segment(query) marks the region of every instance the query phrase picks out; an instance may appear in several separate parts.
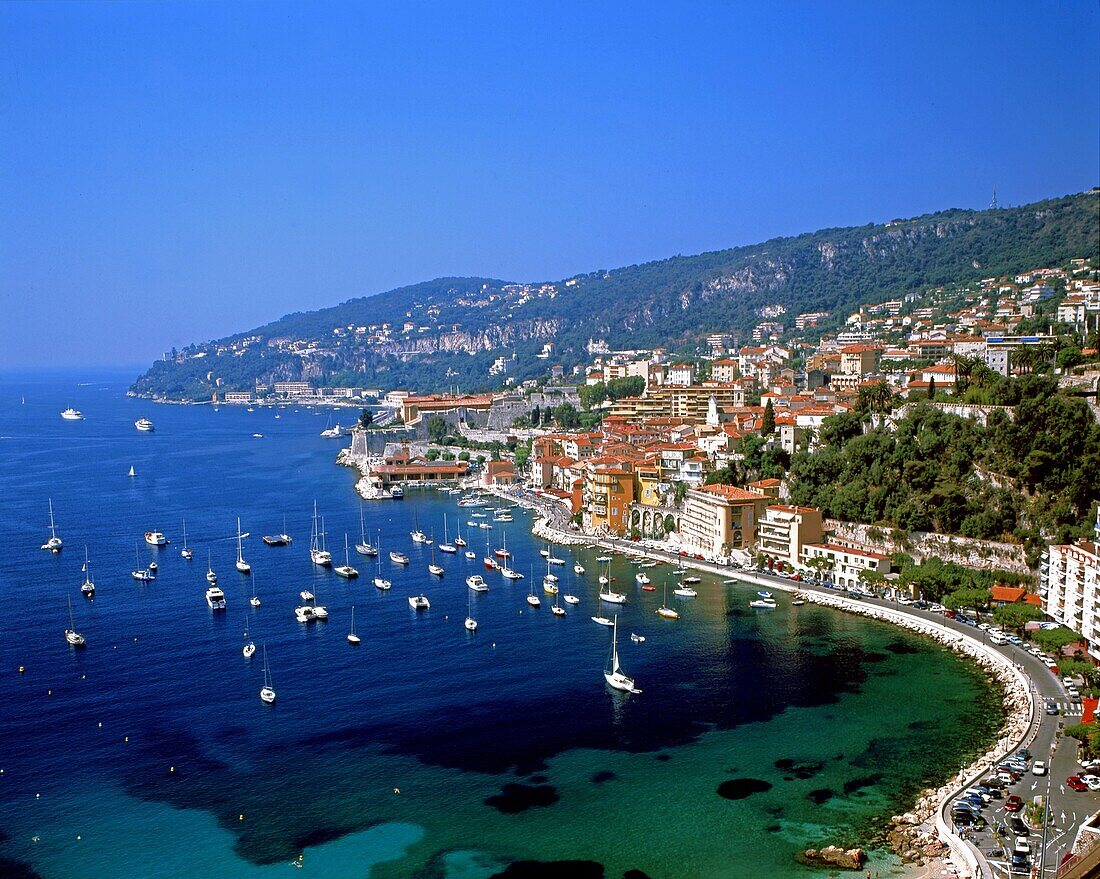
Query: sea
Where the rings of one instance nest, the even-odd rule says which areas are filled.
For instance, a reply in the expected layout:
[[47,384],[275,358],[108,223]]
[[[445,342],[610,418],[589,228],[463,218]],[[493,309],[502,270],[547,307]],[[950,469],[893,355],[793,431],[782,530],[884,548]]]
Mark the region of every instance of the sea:
[[[648,570],[657,592],[642,592],[629,559],[616,556],[610,571],[629,600],[619,611],[620,662],[643,692],[631,696],[610,690],[602,679],[613,633],[590,618],[616,610],[598,601],[596,551],[559,547],[561,589],[582,599],[563,617],[552,616],[540,583],[546,567],[525,510],[485,531],[453,495],[411,488],[403,501],[369,502],[363,509],[367,537],[381,542],[381,563],[349,553],[361,577],[348,582],[312,565],[308,553],[315,502],[336,564],[361,535],[355,473],[334,463],[343,441],[319,436],[328,423],[350,418],[330,410],[158,405],[125,396],[126,376],[63,375],[0,378],[0,583],[8,608],[0,617],[0,875],[7,877],[326,877],[604,876],[609,877],[819,877],[829,872],[799,862],[801,850],[832,844],[869,846],[873,876],[902,875],[899,862],[876,845],[885,820],[909,807],[920,788],[939,783],[989,744],[1003,717],[997,696],[969,663],[894,627],[780,597],[775,612],[750,610],[756,587],[705,576],[696,599],[674,599],[675,571],[665,565]],[[478,559],[436,553],[443,579],[428,574],[431,553],[408,537],[416,525],[440,539],[461,529]],[[490,548],[506,543],[524,580],[510,583],[482,568],[487,536]],[[301,624],[293,616],[302,589],[312,591],[331,613],[327,621]],[[214,613],[204,599],[208,562],[217,573],[229,607]],[[64,550],[45,553],[51,500]],[[234,570],[238,519],[252,575]],[[492,589],[471,599],[464,578],[484,573]],[[80,595],[86,550],[96,588],[93,601]],[[666,582],[680,620],[657,617]],[[156,560],[155,582],[136,583],[130,571]],[[260,701],[265,653],[276,703]],[[68,646],[69,605],[86,647]],[[284,530],[294,543],[270,548],[259,537]],[[153,550],[142,537],[156,528],[172,542]],[[432,608],[416,613],[406,599],[423,591]],[[524,602],[533,581],[544,602],[537,610]],[[394,584],[386,593],[371,584],[377,569]],[[406,569],[387,559],[394,548],[412,557]],[[474,634],[463,627],[469,604],[480,626]],[[83,422],[59,418],[69,405],[85,413]],[[153,434],[134,429],[141,415],[156,423]],[[347,642],[353,606],[360,645]],[[184,523],[194,560],[181,558]]]

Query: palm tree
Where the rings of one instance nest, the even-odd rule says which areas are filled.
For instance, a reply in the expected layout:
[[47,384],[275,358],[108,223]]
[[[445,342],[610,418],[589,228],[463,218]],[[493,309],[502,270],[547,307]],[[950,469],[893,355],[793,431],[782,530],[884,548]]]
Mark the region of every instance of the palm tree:
[[881,417],[876,419],[876,416],[880,416],[891,411],[894,396],[886,381],[881,381],[876,383],[860,386],[857,397],[857,409],[871,414],[872,425],[877,428],[882,422]]

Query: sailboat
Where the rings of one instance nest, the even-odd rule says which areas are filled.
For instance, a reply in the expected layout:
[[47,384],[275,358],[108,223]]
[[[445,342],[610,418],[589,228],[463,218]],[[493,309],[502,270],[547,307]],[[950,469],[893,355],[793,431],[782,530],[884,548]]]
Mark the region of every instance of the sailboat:
[[448,541],[447,522],[447,517],[444,513],[444,521],[445,535],[444,542],[439,545],[440,552],[451,553],[457,553],[457,547]]
[[313,564],[320,566],[331,566],[331,554],[326,551],[322,545],[323,533],[318,523],[317,505],[315,500],[311,536],[311,545],[310,554]]
[[86,645],[86,641],[83,635],[76,631],[72,611],[71,598],[67,598],[70,620],[70,627],[65,632],[65,637],[68,644],[74,647],[82,647]]
[[354,645],[358,645],[361,641],[360,637],[355,633],[354,620],[355,606],[353,605],[351,609],[351,626],[350,631],[347,637],[348,642]]
[[411,596],[407,599],[410,605],[414,610],[423,610],[430,609],[430,603],[426,596],[421,594],[416,596]]
[[129,469],[128,476],[128,477],[132,478],[136,477],[135,467],[132,464]]
[[556,616],[565,616],[567,612],[564,608],[559,605],[559,597],[558,593],[555,593],[554,598],[554,603],[551,608],[552,614]]
[[186,522],[184,519],[183,524],[183,546],[180,553],[181,557],[187,560],[191,560],[193,557],[193,550],[187,546],[187,539]]
[[529,594],[526,598],[528,605],[536,608],[541,606],[541,601],[534,591],[533,571],[533,567],[532,565],[531,575],[530,590]]
[[414,530],[410,532],[410,536],[415,543],[425,544],[431,542],[431,539],[419,528],[417,515],[414,512]]
[[258,607],[261,605],[261,601],[256,592],[256,581],[258,578],[254,577],[252,578],[253,588],[253,594],[249,601],[250,605],[253,607]]
[[361,528],[360,541],[355,544],[357,553],[370,557],[376,557],[379,553],[378,544],[372,546],[366,539],[363,512],[363,502],[360,500],[360,524]]
[[585,573],[585,569],[579,562],[574,564],[573,569],[575,574],[579,575],[583,575]]
[[262,701],[267,704],[271,704],[275,702],[276,694],[271,685],[270,675],[266,653],[266,644],[263,648],[264,664],[263,668],[264,678],[264,685],[259,694]]
[[432,560],[428,567],[428,572],[436,576],[443,576],[444,572],[443,568],[435,563],[435,558],[434,553],[435,549],[434,538],[434,532],[430,541],[431,542]]
[[205,576],[209,584],[216,584],[217,580],[217,576],[212,567],[212,562],[211,551],[208,549],[208,570]]
[[238,571],[243,574],[249,574],[251,571],[251,567],[243,558],[242,535],[240,527],[240,521],[238,516],[237,521],[237,542],[238,554],[235,566]]
[[[373,582],[376,588],[385,591],[390,589],[392,585],[390,581],[382,577],[381,572],[381,558],[378,554],[377,561],[377,566],[376,575]],[[380,546],[380,531],[377,540],[377,546]],[[392,559],[393,553],[390,554]],[[406,561],[407,564],[407,556]]]
[[140,568],[140,564],[137,545],[135,542],[135,560],[136,564],[135,568],[132,572],[132,578],[140,582],[151,582],[155,577],[153,572],[148,569],[144,569]]
[[290,544],[292,539],[287,532],[285,520],[285,514],[283,517],[283,531],[275,535],[265,535],[261,538],[265,544],[269,546],[285,546]]
[[501,559],[508,559],[511,555],[506,546],[506,532],[502,532],[502,546],[494,551],[495,556]]
[[678,619],[679,615],[677,611],[668,606],[667,601],[667,581],[664,585],[664,597],[662,606],[656,611],[657,615],[670,619]]
[[[454,544],[456,547],[463,548],[467,546],[467,541],[462,537],[461,532],[461,522],[457,529],[458,533],[454,540]],[[474,557],[469,554],[467,554],[467,557]]]
[[472,632],[476,630],[479,625],[473,615],[472,608],[472,592],[468,591],[468,611],[464,626],[468,631]]
[[92,579],[88,557],[87,547],[85,545],[85,562],[82,569],[86,574],[85,580],[81,587],[81,592],[85,597],[90,598],[94,597],[95,589],[95,585]]
[[543,588],[545,593],[551,595],[557,595],[559,591],[558,581],[558,577],[550,572],[550,563],[548,558],[547,565],[547,572],[543,582]]
[[604,677],[608,685],[615,689],[632,694],[641,694],[641,690],[636,688],[634,679],[624,674],[621,669],[617,649],[617,616],[613,623],[613,636],[610,661],[609,667],[605,667]]
[[483,562],[486,569],[491,570],[499,570],[500,566],[490,551],[489,538],[487,534],[486,539],[486,553]]
[[49,502],[50,532],[50,536],[46,542],[41,548],[52,552],[56,554],[62,550],[63,542],[61,538],[57,535],[56,530],[51,498]]
[[604,585],[599,594],[599,598],[603,601],[616,604],[622,604],[626,602],[626,595],[613,591],[610,585],[611,578],[610,571],[610,560],[607,565],[607,572],[606,577],[601,576],[600,581]]
[[338,575],[346,579],[354,579],[358,577],[358,571],[354,567],[350,566],[349,555],[349,541],[348,536],[345,532],[345,565],[334,568],[334,572]]
[[[255,651],[255,645],[252,640],[247,640],[242,650],[244,658],[249,659],[252,657]],[[248,639],[248,616],[246,611],[246,628],[244,632],[244,637]]]

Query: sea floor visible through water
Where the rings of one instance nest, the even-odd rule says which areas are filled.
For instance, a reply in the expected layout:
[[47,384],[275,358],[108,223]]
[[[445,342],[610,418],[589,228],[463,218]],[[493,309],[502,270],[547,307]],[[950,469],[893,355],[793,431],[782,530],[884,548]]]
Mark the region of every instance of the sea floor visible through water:
[[[382,541],[381,571],[395,584],[387,594],[372,588],[376,562],[349,553],[362,576],[347,582],[309,564],[308,543],[315,499],[337,564],[360,533],[353,473],[333,464],[340,443],[319,437],[332,413],[154,405],[124,397],[118,381],[26,380],[0,382],[0,583],[14,599],[0,624],[0,856],[10,875],[131,877],[292,875],[487,878],[518,862],[585,861],[615,879],[634,869],[649,877],[826,876],[795,859],[801,849],[874,840],[884,820],[908,807],[917,791],[950,775],[990,742],[1003,716],[997,697],[974,667],[915,634],[811,605],[758,613],[747,606],[755,590],[704,577],[698,600],[676,602],[683,618],[669,622],[654,615],[671,568],[650,569],[657,593],[639,590],[629,561],[617,557],[611,571],[629,598],[619,617],[622,663],[644,692],[631,697],[608,691],[602,679],[611,633],[588,619],[600,611],[594,551],[560,548],[562,588],[583,600],[561,619],[523,600],[546,571],[526,513],[516,510],[505,537],[525,580],[510,584],[480,566],[487,532],[493,549],[506,531],[470,528],[473,511],[438,492],[412,490],[405,501],[366,505],[366,531]],[[442,539],[445,517],[449,537],[460,527],[479,559],[436,555],[447,571],[441,582],[426,573],[431,554],[407,537],[415,524]],[[330,609],[329,621],[303,626],[292,614],[305,587]],[[225,613],[212,613],[203,598],[208,553],[230,605]],[[466,633],[466,575],[484,573],[492,590],[472,601],[480,629]],[[58,557],[41,551],[52,497],[65,548]],[[252,577],[234,572],[236,517],[241,517]],[[78,651],[66,646],[67,598],[89,646]],[[259,702],[264,646],[278,697],[273,707]],[[79,596],[85,543],[98,589],[93,602]],[[884,876],[903,875],[894,856],[875,851],[867,868]],[[295,540],[289,548],[266,548],[258,536],[282,530],[283,515]],[[161,568],[153,585],[139,585],[128,572],[155,557]],[[152,527],[165,531],[173,543],[162,551],[146,547],[141,534]],[[406,599],[423,590],[432,609],[417,615]],[[156,422],[155,434],[139,434],[132,422],[142,414]],[[195,559],[179,558],[184,518]],[[389,548],[411,555],[406,570],[388,562]],[[72,404],[87,420],[64,423],[57,414]],[[249,661],[241,655],[246,632],[261,650]],[[361,645],[346,642],[352,604]],[[581,579],[571,573],[574,556],[588,569]],[[263,605],[248,607],[254,587]]]

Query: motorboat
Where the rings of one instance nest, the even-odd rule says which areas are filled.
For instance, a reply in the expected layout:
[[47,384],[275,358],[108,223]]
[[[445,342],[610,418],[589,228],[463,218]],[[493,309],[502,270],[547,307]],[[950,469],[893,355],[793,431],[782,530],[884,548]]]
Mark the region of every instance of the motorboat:
[[693,588],[681,585],[674,589],[674,595],[681,597],[692,598],[697,597],[697,591]]
[[417,611],[422,610],[430,609],[430,603],[426,596],[422,595],[410,596],[408,600],[410,607]]
[[609,664],[605,669],[604,676],[608,685],[617,690],[633,694],[640,694],[642,691],[636,687],[634,679],[624,674],[621,669],[617,649],[617,617],[613,624],[613,639]]
[[396,500],[400,500],[404,498],[404,493],[402,487],[395,485],[390,488],[389,492],[391,499]]
[[649,592],[656,591],[656,587],[650,584],[645,584],[647,585],[642,586],[642,591]]
[[630,638],[632,642],[637,643],[641,643],[646,641],[645,636],[634,633],[631,633]]
[[564,600],[567,604],[576,605],[580,603],[580,598],[574,595],[569,594],[564,595]]
[[749,602],[749,606],[753,608],[759,609],[774,610],[778,606],[773,598],[760,598]]
[[585,572],[585,568],[581,564],[577,563],[573,567],[574,573],[578,575],[583,575]]
[[394,564],[407,565],[410,563],[409,557],[403,553],[395,551],[389,551],[389,558]]
[[308,590],[302,590],[300,593],[300,599],[308,602],[313,601],[315,598],[314,594]]
[[62,550],[63,546],[62,538],[57,534],[55,524],[54,514],[52,506],[52,497],[49,501],[50,536],[41,548],[52,552],[56,554]]
[[63,420],[84,420],[84,415],[79,411],[74,408],[70,407],[60,413]]
[[769,591],[765,590],[759,590],[756,594],[761,598],[773,598],[773,594]]
[[690,584],[697,584],[701,582],[701,578],[694,576],[688,576],[682,578],[682,582]]
[[295,616],[298,622],[306,623],[314,621],[317,619],[312,606],[305,605],[295,608]]
[[206,600],[211,609],[216,610],[226,610],[226,602],[223,590],[219,587],[215,586],[210,586],[205,593]]
[[646,573],[642,572],[638,572],[635,576],[636,582],[640,585],[644,585],[649,583],[650,579]]
[[806,604],[806,599],[796,599],[791,602],[791,606],[802,606]]
[[489,587],[482,576],[475,574],[466,578],[466,583],[469,589],[475,592],[489,592]]
[[137,430],[143,432],[153,432],[155,429],[153,422],[143,416],[134,422],[134,425]]
[[602,555],[597,557],[596,561],[599,563],[608,563],[612,561],[612,557],[608,555]]
[[465,558],[469,560],[476,560],[476,552],[467,549],[464,553]]
[[591,616],[592,621],[602,626],[611,627],[614,625],[614,620],[601,616]]
[[168,541],[163,533],[155,530],[145,532],[145,541],[148,545],[160,547],[167,545]]

